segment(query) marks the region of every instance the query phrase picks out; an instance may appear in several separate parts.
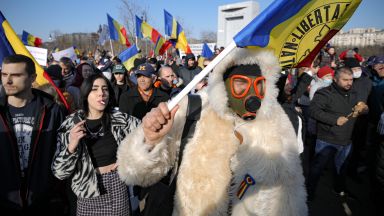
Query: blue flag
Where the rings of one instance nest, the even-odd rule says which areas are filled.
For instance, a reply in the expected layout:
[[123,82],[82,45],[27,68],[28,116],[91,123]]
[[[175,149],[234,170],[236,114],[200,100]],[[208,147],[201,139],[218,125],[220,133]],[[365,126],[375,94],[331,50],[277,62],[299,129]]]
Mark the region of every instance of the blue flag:
[[213,55],[213,53],[209,47],[205,42],[203,45],[203,47],[202,51],[201,56],[205,58],[211,58]]

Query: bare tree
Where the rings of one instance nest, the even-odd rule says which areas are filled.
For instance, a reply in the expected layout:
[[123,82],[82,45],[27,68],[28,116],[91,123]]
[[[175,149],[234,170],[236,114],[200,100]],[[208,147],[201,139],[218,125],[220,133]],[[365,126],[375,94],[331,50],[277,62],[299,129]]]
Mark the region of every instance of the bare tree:
[[140,4],[136,3],[139,1],[135,0],[120,0],[121,4],[120,8],[120,13],[123,19],[124,25],[125,26],[130,37],[134,37],[135,33],[135,17],[136,15],[141,18],[148,23],[149,17],[148,15],[149,7],[140,2]]
[[202,42],[209,43],[216,42],[217,40],[217,32],[213,31],[202,31],[200,37],[202,41]]

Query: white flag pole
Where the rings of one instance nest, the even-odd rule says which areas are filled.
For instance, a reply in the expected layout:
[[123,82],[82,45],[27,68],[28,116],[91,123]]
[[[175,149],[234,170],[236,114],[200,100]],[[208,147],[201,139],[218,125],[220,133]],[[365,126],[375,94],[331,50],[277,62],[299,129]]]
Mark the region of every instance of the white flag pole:
[[112,55],[113,56],[114,56],[114,52],[111,39],[109,39],[111,49]]
[[184,97],[185,96],[199,83],[212,69],[228,55],[235,47],[236,49],[236,44],[233,40],[217,57],[213,59],[213,61],[208,64],[200,73],[196,75],[190,83],[178,94],[167,104],[169,110],[173,109]]
[[135,42],[138,49],[139,49],[138,42],[138,38],[139,37],[135,36]]

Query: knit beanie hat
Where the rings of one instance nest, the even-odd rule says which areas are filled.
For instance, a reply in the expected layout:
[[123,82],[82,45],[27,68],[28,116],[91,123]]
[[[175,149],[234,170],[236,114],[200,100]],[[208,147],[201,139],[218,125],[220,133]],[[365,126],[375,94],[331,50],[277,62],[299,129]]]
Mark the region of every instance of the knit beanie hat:
[[320,79],[321,78],[328,74],[332,74],[333,77],[334,75],[334,70],[328,66],[325,66],[321,67],[317,73],[317,75]]

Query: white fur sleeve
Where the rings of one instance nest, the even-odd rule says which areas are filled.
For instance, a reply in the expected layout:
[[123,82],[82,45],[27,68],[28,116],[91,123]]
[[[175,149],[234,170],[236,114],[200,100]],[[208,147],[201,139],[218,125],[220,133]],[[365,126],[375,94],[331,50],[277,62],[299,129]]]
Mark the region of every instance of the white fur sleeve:
[[185,100],[179,103],[180,107],[176,114],[175,120],[171,131],[152,149],[153,146],[144,142],[144,134],[142,125],[140,125],[122,141],[118,149],[117,156],[118,173],[122,181],[123,181],[128,185],[137,185],[147,187],[161,180],[169,171],[174,166],[180,142],[181,134],[183,130],[185,119],[186,107],[184,106]]
[[131,185],[149,186],[158,181],[164,176],[166,175],[170,168],[169,156],[167,146],[167,136],[162,140],[152,149],[152,145],[148,144],[144,142],[144,135],[142,126],[140,125],[139,127],[125,138],[118,149],[117,156],[118,172],[120,177],[126,184]]

